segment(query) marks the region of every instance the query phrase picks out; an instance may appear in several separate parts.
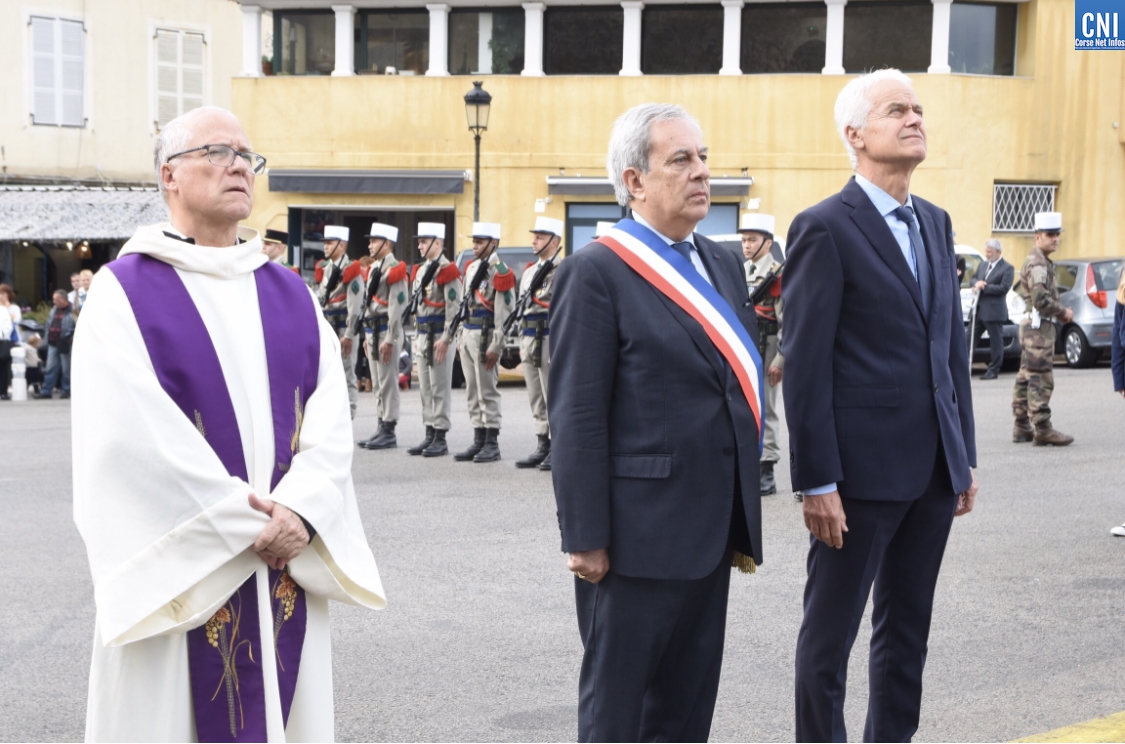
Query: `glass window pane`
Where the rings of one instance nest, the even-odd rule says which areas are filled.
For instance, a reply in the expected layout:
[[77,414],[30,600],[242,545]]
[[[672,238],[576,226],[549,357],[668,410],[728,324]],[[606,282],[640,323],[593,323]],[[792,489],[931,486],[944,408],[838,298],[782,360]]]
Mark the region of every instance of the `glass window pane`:
[[623,55],[623,9],[619,6],[581,6],[577,7],[548,7],[545,12],[544,25],[545,50],[544,55],[544,71],[548,74],[618,74],[621,70]]
[[723,31],[723,8],[719,5],[699,5],[686,7],[666,6],[648,6],[643,11],[642,36],[642,71],[646,74],[713,74],[718,72],[722,65]]
[[823,3],[753,4],[745,5],[742,11],[741,52],[740,68],[744,74],[794,72],[819,73],[825,65],[825,39],[827,20],[827,6]]
[[491,11],[452,11],[449,16],[449,70],[451,74],[520,74],[524,65],[524,23],[525,15],[522,9],[500,9]]
[[621,219],[623,214],[622,208],[617,203],[597,203],[593,204],[567,204],[567,219],[590,219],[606,221],[617,221]]
[[723,235],[732,234],[737,231],[739,210],[739,204],[716,204],[712,203],[707,215],[695,228],[695,232],[705,236],[712,235]]
[[992,75],[1014,75],[1016,25],[1018,6],[1012,3],[993,4],[962,3],[958,2],[951,6],[949,64],[953,72]]
[[335,16],[331,11],[323,13],[275,13],[275,60],[280,57],[280,68],[274,71],[278,74],[302,75],[309,74],[331,74],[335,66]]
[[849,2],[845,8],[845,21],[843,63],[848,73],[869,71],[886,67],[896,68],[906,72],[924,72],[930,65],[933,6],[928,0],[906,0],[902,1],[873,2],[869,1]]
[[427,12],[398,12],[392,13],[370,12],[365,14],[366,26],[366,70],[382,75],[388,67],[393,67],[401,74],[424,75],[428,67],[429,18]]

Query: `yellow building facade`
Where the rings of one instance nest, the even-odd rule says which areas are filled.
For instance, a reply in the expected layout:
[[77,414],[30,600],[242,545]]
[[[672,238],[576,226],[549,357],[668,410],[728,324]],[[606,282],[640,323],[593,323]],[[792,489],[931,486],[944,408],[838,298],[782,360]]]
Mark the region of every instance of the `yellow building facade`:
[[[621,75],[549,75],[421,76],[373,75],[236,78],[233,82],[232,105],[249,132],[254,149],[269,158],[269,174],[257,181],[252,227],[285,229],[294,225],[291,208],[363,215],[408,211],[421,221],[438,212],[452,213],[456,250],[467,248],[472,219],[474,142],[467,128],[463,97],[476,78],[492,96],[490,122],[481,142],[480,219],[504,224],[503,245],[528,245],[537,202],[544,215],[568,221],[573,204],[613,204],[612,196],[561,194],[547,183],[575,177],[605,179],[605,150],[614,119],[629,107],[649,100],[679,103],[699,119],[708,145],[713,179],[752,177],[749,193],[714,197],[713,202],[774,213],[782,236],[796,213],[839,190],[850,176],[850,166],[833,121],[833,102],[849,76],[829,74]],[[1055,208],[1063,213],[1066,231],[1059,256],[1125,256],[1118,240],[1125,227],[1125,53],[1073,51],[1074,5],[1067,0],[1033,0],[1019,5],[1015,75],[911,74],[925,110],[930,155],[915,173],[911,191],[949,210],[959,242],[981,249],[988,238],[998,237],[1017,267],[1033,244],[1030,232],[994,232],[996,184],[1055,185]],[[279,190],[276,172],[465,172],[461,194],[359,193]]]

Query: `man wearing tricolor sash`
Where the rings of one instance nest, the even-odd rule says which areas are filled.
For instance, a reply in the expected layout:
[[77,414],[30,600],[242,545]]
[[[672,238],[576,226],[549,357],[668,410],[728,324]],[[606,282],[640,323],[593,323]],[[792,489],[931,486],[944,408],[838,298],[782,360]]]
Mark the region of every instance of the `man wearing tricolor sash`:
[[759,467],[762,406],[762,363],[755,344],[755,311],[748,301],[742,266],[733,255],[693,230],[710,209],[707,152],[698,123],[678,105],[642,104],[620,116],[609,143],[608,168],[620,205],[631,208],[631,215],[558,266],[552,311],[552,358],[549,407],[554,481],[562,541],[574,579],[579,630],[584,649],[579,685],[578,733],[581,741],[707,741],[722,664],[728,592],[732,563],[749,572],[762,561]]
[[251,152],[246,134],[231,113],[207,106],[166,124],[156,141],[155,161],[171,222],[141,228],[94,280],[75,341],[73,391],[74,517],[89,554],[97,612],[87,708],[88,741],[328,741],[334,736],[328,599],[378,609],[385,605],[378,570],[363,533],[351,478],[351,420],[338,338],[306,286],[295,273],[267,259],[257,232],[237,225],[250,214],[255,174],[263,171],[266,159]]

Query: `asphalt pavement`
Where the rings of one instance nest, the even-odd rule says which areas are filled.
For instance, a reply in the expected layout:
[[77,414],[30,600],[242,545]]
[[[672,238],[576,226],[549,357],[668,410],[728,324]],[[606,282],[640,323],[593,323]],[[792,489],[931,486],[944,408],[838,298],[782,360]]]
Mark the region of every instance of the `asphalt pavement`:
[[[397,451],[356,452],[354,472],[362,517],[385,583],[389,607],[380,613],[337,604],[332,609],[337,739],[345,740],[567,741],[576,738],[576,691],[581,651],[573,608],[573,580],[564,568],[549,474],[513,467],[536,444],[524,387],[503,386],[502,462],[479,464],[409,457],[404,449],[423,436],[417,388],[404,393]],[[981,491],[975,512],[956,520],[939,582],[918,741],[1004,741],[1125,710],[1125,666],[1120,659],[1125,588],[1125,538],[1111,538],[1109,528],[1125,519],[1124,402],[1113,390],[1105,365],[1091,370],[1056,370],[1055,424],[1078,440],[1066,449],[1012,444],[1010,401],[1014,373],[973,384]],[[5,516],[0,561],[3,570],[0,622],[0,741],[81,740],[95,609],[88,566],[71,514],[69,402],[0,403],[0,508]],[[715,741],[793,741],[793,652],[800,620],[808,536],[790,492],[787,460],[777,467],[780,493],[763,500],[765,562],[754,576],[733,574],[724,665],[712,734]],[[861,739],[866,705],[866,643],[871,626],[865,621],[851,663],[846,718],[851,739]],[[451,450],[463,448],[471,439],[463,389],[454,392]],[[376,415],[373,395],[364,394],[355,424],[357,440],[373,433]]]

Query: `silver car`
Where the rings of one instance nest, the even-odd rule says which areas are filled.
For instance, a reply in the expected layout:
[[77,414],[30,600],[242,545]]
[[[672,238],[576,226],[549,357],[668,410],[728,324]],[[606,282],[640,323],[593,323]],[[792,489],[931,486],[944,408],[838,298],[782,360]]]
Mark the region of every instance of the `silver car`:
[[1069,366],[1075,368],[1092,366],[1111,345],[1114,313],[1115,295],[1125,261],[1121,258],[1094,258],[1090,259],[1062,259],[1055,261],[1055,276],[1062,305],[1073,310],[1074,318],[1059,328],[1056,352],[1063,353]]

